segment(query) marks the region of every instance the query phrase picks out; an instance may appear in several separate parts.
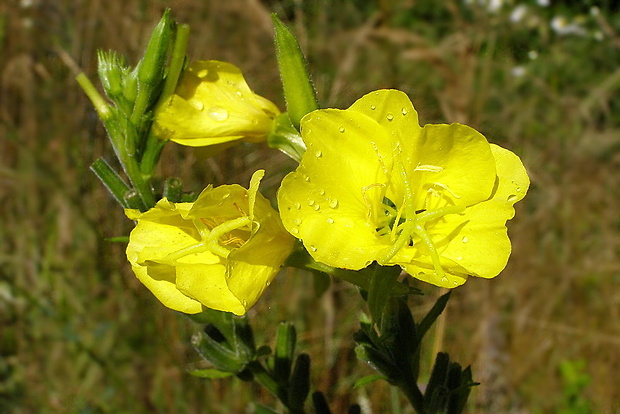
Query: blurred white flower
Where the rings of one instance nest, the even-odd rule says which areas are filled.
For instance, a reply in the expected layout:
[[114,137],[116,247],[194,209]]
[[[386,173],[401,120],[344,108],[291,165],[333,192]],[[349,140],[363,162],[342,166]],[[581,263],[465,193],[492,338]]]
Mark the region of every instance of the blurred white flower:
[[514,23],[517,23],[522,20],[527,13],[527,9],[528,10],[526,5],[522,4],[514,8],[510,15],[510,21]]
[[537,0],[537,4],[542,7],[548,7],[550,4],[550,0]]
[[528,53],[528,57],[530,60],[534,60],[538,58],[539,55],[537,51],[535,50],[530,50]]
[[527,71],[525,67],[521,66],[514,66],[511,71],[511,75],[516,78],[520,78],[524,76],[525,75]]
[[574,22],[569,22],[565,17],[561,16],[555,16],[552,20],[550,24],[551,28],[560,35],[567,35],[571,34],[580,35],[585,35],[586,33],[585,29],[578,24]]

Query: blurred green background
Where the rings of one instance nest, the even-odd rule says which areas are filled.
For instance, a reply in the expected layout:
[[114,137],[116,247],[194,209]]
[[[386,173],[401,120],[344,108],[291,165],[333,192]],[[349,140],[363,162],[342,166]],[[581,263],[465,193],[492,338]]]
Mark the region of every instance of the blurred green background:
[[[529,171],[533,185],[509,226],[514,247],[511,261],[502,275],[491,281],[471,279],[455,291],[448,308],[445,327],[436,329],[429,347],[440,345],[463,365],[473,365],[475,379],[484,384],[474,391],[467,413],[620,413],[620,197],[620,15],[615,1],[402,0],[350,1],[252,0],[202,1],[8,0],[0,3],[0,413],[251,413],[251,400],[274,406],[274,398],[254,386],[234,379],[208,381],[190,376],[186,371],[200,362],[188,340],[197,327],[159,304],[131,273],[124,256],[124,245],[106,242],[105,238],[127,234],[132,225],[87,167],[100,155],[112,160],[112,151],[95,113],[60,56],[69,56],[96,81],[96,49],[115,49],[134,63],[164,8],[170,7],[176,20],[191,25],[189,55],[194,59],[219,59],[239,65],[254,90],[284,107],[272,42],[271,12],[275,12],[293,29],[305,51],[322,106],[345,107],[364,94],[377,88],[397,88],[409,93],[423,123],[464,122],[483,132],[492,141],[519,153]],[[381,381],[353,390],[353,382],[372,370],[355,360],[351,335],[358,327],[360,296],[346,283],[334,283],[322,297],[314,296],[310,275],[285,270],[250,313],[260,341],[271,344],[277,321],[294,320],[300,333],[301,348],[312,356],[314,387],[325,392],[335,413],[343,412],[350,402],[359,402],[367,413],[408,412],[404,403]],[[187,189],[201,190],[205,185],[237,182],[245,185],[256,168],[268,169],[262,188],[272,198],[282,177],[295,166],[287,157],[261,146],[241,145],[206,160],[190,149],[169,144],[163,153],[161,176],[181,176]],[[413,313],[423,314],[440,293],[437,287],[416,283],[428,296],[412,298]]]

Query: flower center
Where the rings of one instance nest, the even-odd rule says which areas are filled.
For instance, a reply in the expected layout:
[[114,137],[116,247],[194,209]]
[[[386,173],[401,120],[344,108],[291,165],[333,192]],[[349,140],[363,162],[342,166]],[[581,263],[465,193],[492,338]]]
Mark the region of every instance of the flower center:
[[382,202],[383,214],[376,229],[379,236],[389,237],[392,246],[385,251],[379,259],[380,263],[388,263],[404,246],[412,246],[420,242],[425,246],[432,261],[435,274],[443,279],[445,275],[437,249],[426,228],[426,223],[440,218],[448,214],[458,214],[465,210],[464,206],[449,205],[432,209],[415,209],[414,202],[414,196],[411,185],[403,164],[399,163],[398,168],[403,182],[405,193],[402,205],[398,208],[392,200],[384,196]]
[[252,221],[248,216],[243,216],[238,218],[230,220],[224,220],[216,218],[202,218],[194,219],[193,222],[201,237],[201,242],[184,248],[167,256],[166,260],[174,261],[191,254],[202,253],[208,251],[225,259],[230,254],[231,250],[242,246],[250,238]]

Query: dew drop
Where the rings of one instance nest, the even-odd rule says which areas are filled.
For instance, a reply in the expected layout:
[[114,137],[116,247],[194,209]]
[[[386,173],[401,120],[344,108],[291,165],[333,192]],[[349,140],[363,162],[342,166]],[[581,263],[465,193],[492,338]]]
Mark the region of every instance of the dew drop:
[[334,198],[334,199],[329,200],[328,204],[329,206],[330,207],[334,209],[338,207],[339,204],[337,199]]
[[313,199],[309,199],[311,198],[307,199],[307,202],[309,206],[313,206],[315,204],[315,200]]
[[318,158],[322,157],[322,155],[323,155],[321,150],[317,150],[315,153],[315,156]]
[[203,102],[199,101],[189,101],[190,105],[194,108],[199,111],[201,111],[204,109],[204,105]]
[[300,210],[301,208],[301,204],[298,202],[297,201],[294,205],[295,209]]
[[388,113],[386,117],[388,121],[392,121],[394,118],[393,114],[389,113]]
[[325,194],[325,190],[321,189],[319,189],[318,192],[320,196],[324,196]]
[[462,256],[458,256],[456,259],[458,261],[460,261],[464,258]]
[[457,281],[453,281],[453,285],[456,286],[458,286],[458,282]]
[[345,131],[345,130],[344,126],[340,126],[338,130],[339,130],[340,133],[344,133]]
[[312,252],[316,252],[317,250],[318,249],[314,246],[313,245],[309,246],[309,248]]
[[517,187],[516,190],[517,192],[521,192],[521,187]]
[[299,225],[301,224],[301,219],[297,218],[296,217],[293,221],[294,224]]
[[306,182],[310,182],[310,176],[304,174],[304,179]]
[[205,78],[208,74],[209,71],[206,69],[205,69],[198,71],[196,74],[197,77],[201,78]]
[[464,243],[467,243],[468,241],[468,237],[466,236],[465,235],[462,239],[463,244]]
[[247,307],[247,300],[243,299],[242,302],[242,304],[244,308]]
[[513,194],[508,196],[507,201],[512,202],[516,200],[517,198],[517,196]]
[[408,114],[408,110],[406,108],[402,108],[401,112],[403,116],[406,116]]
[[291,233],[296,235],[299,234],[299,229],[297,228],[292,228],[291,231]]
[[328,224],[334,224],[334,219],[330,218],[327,218],[326,220]]
[[268,279],[266,282],[265,280],[265,285],[266,287],[270,286],[270,282]]
[[214,106],[209,108],[208,112],[208,116],[214,120],[217,121],[223,121],[227,119],[228,119],[229,115],[228,111],[224,108],[218,106]]
[[319,204],[315,204],[313,207],[315,211],[319,211],[320,210],[320,206]]
[[371,110],[375,110],[376,108],[376,106],[375,105],[371,105],[370,108]]

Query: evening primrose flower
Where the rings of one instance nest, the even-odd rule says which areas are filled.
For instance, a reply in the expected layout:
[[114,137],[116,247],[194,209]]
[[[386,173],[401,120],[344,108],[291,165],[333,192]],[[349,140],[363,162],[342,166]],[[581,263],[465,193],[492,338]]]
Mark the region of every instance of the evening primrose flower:
[[254,93],[247,84],[240,70],[232,64],[212,60],[194,62],[186,70],[173,95],[156,110],[154,121],[154,132],[162,139],[167,139],[183,145],[195,147],[222,144],[238,140],[253,142],[260,142],[265,140],[273,125],[274,120],[280,111],[272,102]]
[[203,191],[194,203],[173,203],[164,198],[157,203],[155,207],[143,213],[136,210],[126,210],[127,216],[138,222],[131,234],[126,254],[136,276],[166,307],[189,314],[200,313],[204,307],[241,315],[252,307],[275,276],[283,262],[292,251],[293,239],[284,229],[277,213],[258,191],[259,182],[265,172],[261,170],[254,173],[248,190],[238,185],[225,185],[214,188],[210,186]]
[[505,266],[511,251],[505,223],[514,216],[513,204],[524,197],[529,185],[529,178],[519,158],[512,152],[487,142],[486,138],[470,127],[460,124],[419,126],[417,114],[406,94],[395,90],[380,90],[364,96],[346,110],[329,109],[314,111],[304,117],[301,124],[302,136],[308,148],[296,170],[285,177],[278,194],[281,217],[287,230],[300,239],[314,260],[336,267],[357,270],[375,261],[382,265],[398,265],[412,276],[441,287],[454,287],[464,283],[468,276],[495,277]]

